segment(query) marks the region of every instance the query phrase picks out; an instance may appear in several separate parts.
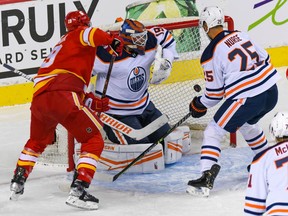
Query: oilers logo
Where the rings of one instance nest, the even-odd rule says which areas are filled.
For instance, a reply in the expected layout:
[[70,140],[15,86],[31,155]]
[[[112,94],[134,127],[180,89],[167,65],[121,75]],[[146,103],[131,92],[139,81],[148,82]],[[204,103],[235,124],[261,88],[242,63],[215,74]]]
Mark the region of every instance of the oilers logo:
[[144,85],[146,80],[146,72],[144,68],[140,67],[136,67],[134,68],[133,68],[129,75],[127,82],[128,86],[131,91],[136,92],[140,90]]

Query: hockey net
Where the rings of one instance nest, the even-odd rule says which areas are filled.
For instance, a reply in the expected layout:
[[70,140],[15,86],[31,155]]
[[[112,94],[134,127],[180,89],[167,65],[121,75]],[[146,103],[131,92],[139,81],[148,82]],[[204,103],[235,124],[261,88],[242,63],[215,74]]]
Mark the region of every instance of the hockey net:
[[[151,99],[155,105],[161,112],[169,116],[169,124],[173,125],[189,112],[189,104],[194,97],[202,94],[205,88],[205,84],[203,72],[199,59],[202,53],[209,43],[210,41],[203,29],[199,27],[199,21],[198,17],[184,17],[182,18],[172,18],[158,19],[151,21],[141,21],[148,28],[155,26],[163,27],[171,31],[175,40],[177,45],[176,47],[180,58],[174,61],[171,74],[168,79],[159,85],[150,85],[149,90]],[[45,164],[50,164],[65,165],[73,163],[73,151],[74,147],[71,146],[69,154],[68,141],[69,137],[66,130],[62,126],[58,126],[56,131],[57,135],[56,143],[48,147],[42,155],[39,161]],[[184,124],[188,125],[192,132],[192,137],[201,139],[203,131],[206,126],[220,105],[219,105],[209,109],[207,113],[204,117],[197,119],[190,117]],[[121,23],[116,23],[111,25],[101,26],[101,29],[115,33],[120,29]],[[234,23],[231,17],[225,16],[225,29],[234,30]],[[231,145],[231,143],[236,145],[236,135],[231,133],[225,142]],[[198,93],[195,89],[195,85],[199,85],[201,89]],[[71,140],[72,144],[72,146],[75,143]]]

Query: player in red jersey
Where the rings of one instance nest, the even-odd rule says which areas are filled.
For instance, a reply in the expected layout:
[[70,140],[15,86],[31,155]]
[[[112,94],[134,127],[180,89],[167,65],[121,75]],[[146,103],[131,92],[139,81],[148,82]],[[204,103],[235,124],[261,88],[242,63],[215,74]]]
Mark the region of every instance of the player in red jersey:
[[[77,166],[77,174],[71,185],[71,190],[68,198],[66,204],[85,209],[97,209],[99,200],[86,191],[93,178],[104,144],[100,131],[102,124],[98,117],[97,112],[103,112],[108,110],[109,98],[97,98],[85,92],[90,80],[97,47],[107,45],[114,55],[121,55],[123,47],[123,40],[117,36],[113,36],[97,28],[90,27],[90,19],[87,14],[81,11],[74,11],[67,14],[65,20],[65,24],[68,31],[62,38],[42,64],[37,75],[34,79],[34,92],[31,107],[31,113],[30,138],[27,142],[18,160],[10,188],[12,192],[10,199],[15,201],[24,191],[24,184],[32,170],[38,158],[48,145],[54,142],[54,134],[57,124],[63,125],[82,145],[80,157]],[[88,107],[84,104],[86,99],[92,100],[92,106]]]

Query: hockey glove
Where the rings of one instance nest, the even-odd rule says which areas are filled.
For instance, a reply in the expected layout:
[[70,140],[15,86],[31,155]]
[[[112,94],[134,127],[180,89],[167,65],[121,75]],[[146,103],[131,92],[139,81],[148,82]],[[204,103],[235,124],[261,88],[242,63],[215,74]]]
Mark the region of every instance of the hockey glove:
[[124,45],[124,43],[123,39],[119,36],[115,35],[113,40],[111,44],[107,47],[107,51],[112,55],[121,56],[122,54],[123,49]]
[[85,105],[86,106],[93,110],[97,112],[104,112],[109,110],[110,109],[109,104],[109,98],[105,97],[101,99],[95,96],[94,95],[92,92],[88,92],[90,93],[86,93],[84,101]]
[[199,97],[195,96],[189,106],[189,111],[190,109],[191,115],[195,118],[199,118],[205,115],[207,111],[207,108],[202,104],[200,100],[201,96]]
[[152,77],[150,81],[151,84],[159,84],[168,78],[171,72],[172,68],[172,66],[169,60],[162,58],[156,58],[154,62],[151,67]]

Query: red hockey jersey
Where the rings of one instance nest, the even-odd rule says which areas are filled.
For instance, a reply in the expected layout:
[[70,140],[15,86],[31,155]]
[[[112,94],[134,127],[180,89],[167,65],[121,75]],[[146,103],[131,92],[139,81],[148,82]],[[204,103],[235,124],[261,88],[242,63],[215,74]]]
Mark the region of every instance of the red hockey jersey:
[[[97,28],[89,27],[80,27],[75,30],[70,32],[63,36],[59,42],[53,49],[47,58],[43,62],[39,70],[37,75],[34,79],[34,96],[35,96],[48,89],[55,90],[84,91],[90,81],[96,50],[97,47],[101,45],[110,45],[113,40],[113,36]],[[69,78],[69,82],[65,81]]]

